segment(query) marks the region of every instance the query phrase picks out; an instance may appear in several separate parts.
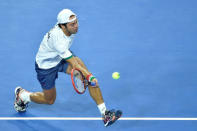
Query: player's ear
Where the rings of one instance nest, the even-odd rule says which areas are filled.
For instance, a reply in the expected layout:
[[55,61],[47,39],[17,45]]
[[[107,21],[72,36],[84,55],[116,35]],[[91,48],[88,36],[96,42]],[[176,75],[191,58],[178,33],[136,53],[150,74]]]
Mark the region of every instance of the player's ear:
[[67,28],[67,24],[62,24],[62,26],[66,29]]
[[67,28],[67,24],[59,24],[57,25],[61,28]]
[[58,27],[61,28],[61,24],[58,24]]

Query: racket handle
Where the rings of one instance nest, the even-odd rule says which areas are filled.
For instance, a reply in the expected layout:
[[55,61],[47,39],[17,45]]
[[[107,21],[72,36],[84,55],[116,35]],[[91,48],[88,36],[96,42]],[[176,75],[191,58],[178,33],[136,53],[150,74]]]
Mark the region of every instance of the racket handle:
[[90,82],[90,85],[94,87],[96,86],[96,83],[94,82]]

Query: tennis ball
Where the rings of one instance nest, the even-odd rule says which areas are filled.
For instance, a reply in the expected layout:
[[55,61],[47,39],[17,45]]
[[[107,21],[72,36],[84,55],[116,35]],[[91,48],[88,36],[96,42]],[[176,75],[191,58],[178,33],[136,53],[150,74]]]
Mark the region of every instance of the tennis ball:
[[119,80],[120,76],[119,72],[116,72],[112,73],[112,78],[117,80],[118,78]]

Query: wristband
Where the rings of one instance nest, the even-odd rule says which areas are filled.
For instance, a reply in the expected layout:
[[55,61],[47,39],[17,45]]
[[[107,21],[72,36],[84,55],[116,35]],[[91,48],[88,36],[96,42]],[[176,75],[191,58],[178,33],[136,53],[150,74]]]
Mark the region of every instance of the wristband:
[[90,82],[94,79],[96,78],[91,74],[90,74],[88,75],[87,75],[86,79]]
[[94,79],[96,78],[93,76],[90,77],[90,82]]

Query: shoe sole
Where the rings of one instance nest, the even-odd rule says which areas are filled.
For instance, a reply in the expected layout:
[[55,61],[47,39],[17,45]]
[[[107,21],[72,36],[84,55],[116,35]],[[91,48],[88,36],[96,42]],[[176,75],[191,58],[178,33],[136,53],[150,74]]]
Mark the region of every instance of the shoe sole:
[[103,126],[107,127],[115,123],[122,115],[122,111],[118,110],[115,112],[115,120],[113,122],[109,124],[109,122],[108,122]]
[[19,86],[15,88],[15,96],[18,95],[16,94],[18,89],[22,87]]
[[16,102],[17,94],[18,96],[17,91],[17,90],[21,88],[21,89],[23,88],[19,86],[15,88],[15,96],[14,109],[18,112],[25,112],[27,110],[20,111],[15,108],[15,106],[17,106]]

